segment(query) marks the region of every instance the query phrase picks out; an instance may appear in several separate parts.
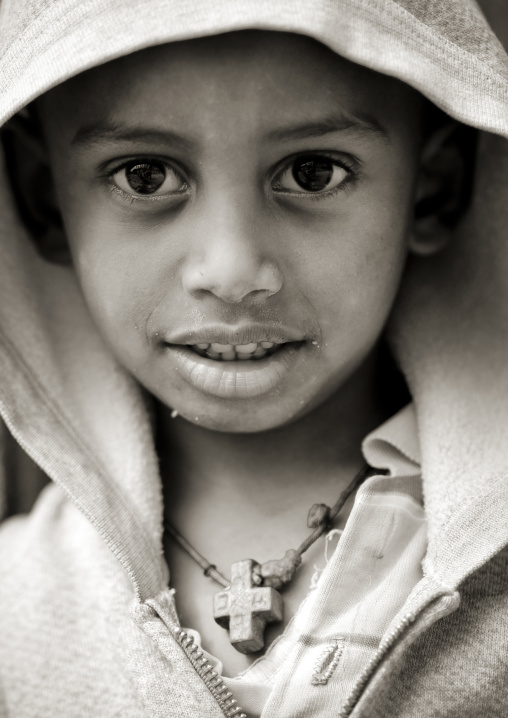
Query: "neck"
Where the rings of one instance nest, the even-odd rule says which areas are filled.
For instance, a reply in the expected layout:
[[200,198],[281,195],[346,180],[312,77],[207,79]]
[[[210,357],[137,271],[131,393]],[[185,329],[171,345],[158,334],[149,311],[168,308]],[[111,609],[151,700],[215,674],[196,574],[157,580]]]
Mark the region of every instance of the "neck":
[[271,511],[289,510],[297,504],[310,505],[315,502],[333,503],[362,463],[361,442],[365,435],[387,417],[375,390],[375,357],[371,357],[329,400],[301,419],[280,428],[257,433],[239,434],[210,431],[180,418],[172,419],[169,408],[159,406],[159,446],[165,483],[166,504],[180,524],[187,505],[194,512],[199,504],[249,505],[249,510],[266,516]]

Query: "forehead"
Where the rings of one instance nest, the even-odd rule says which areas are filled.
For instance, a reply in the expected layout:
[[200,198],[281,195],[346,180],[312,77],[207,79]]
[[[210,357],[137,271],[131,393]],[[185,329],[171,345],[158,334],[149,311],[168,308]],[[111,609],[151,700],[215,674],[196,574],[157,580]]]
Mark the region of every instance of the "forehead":
[[302,35],[254,30],[230,33],[158,46],[134,53],[83,73],[51,91],[41,99],[43,114],[50,117],[57,116],[60,131],[79,131],[90,126],[105,127],[121,126],[190,128],[209,137],[215,125],[221,132],[244,133],[275,132],[296,120],[306,122],[333,117],[346,123],[352,121],[371,129],[406,125],[415,112],[417,93],[403,83],[345,60],[318,42]]

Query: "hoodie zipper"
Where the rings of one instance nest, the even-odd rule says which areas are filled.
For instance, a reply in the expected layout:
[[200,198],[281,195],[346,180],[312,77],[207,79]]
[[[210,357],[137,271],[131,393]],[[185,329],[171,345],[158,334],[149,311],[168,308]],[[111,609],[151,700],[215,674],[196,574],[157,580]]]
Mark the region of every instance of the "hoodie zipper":
[[196,671],[220,707],[223,713],[226,718],[248,718],[239,705],[233,695],[228,689],[220,675],[215,671],[210,663],[192,637],[179,627],[175,627],[173,630],[176,639],[182,648]]
[[[239,704],[210,663],[192,637],[179,627],[173,627],[174,635],[196,671],[207,687],[219,705],[226,718],[247,718]],[[343,705],[338,718],[347,718],[351,713],[356,703],[367,684],[375,668],[386,652],[408,626],[415,621],[416,617],[413,613],[407,613],[387,637],[359,679],[345,704]]]
[[408,626],[416,620],[416,615],[412,613],[407,613],[401,620],[393,630],[388,635],[379,648],[377,652],[361,675],[348,698],[346,702],[342,707],[340,712],[338,718],[348,718],[350,715],[371,677],[375,669],[387,651],[400,636]]
[[[417,613],[410,612],[404,615],[398,624],[388,635],[379,647],[377,652],[361,675],[340,712],[337,718],[348,718],[351,714],[354,708],[377,666],[395,642],[407,628],[411,624],[415,622],[422,609]],[[447,597],[454,598],[451,593],[447,592],[433,597],[437,600]],[[441,615],[446,615],[450,612],[446,610]],[[430,601],[427,606],[431,603]]]

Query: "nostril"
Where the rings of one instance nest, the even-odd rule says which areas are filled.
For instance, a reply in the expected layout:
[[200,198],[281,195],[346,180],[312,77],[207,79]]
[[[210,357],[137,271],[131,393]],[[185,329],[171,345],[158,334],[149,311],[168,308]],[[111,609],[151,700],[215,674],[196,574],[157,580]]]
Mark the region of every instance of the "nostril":
[[276,265],[270,262],[258,261],[256,257],[245,254],[239,255],[232,252],[228,257],[224,255],[211,257],[209,261],[203,260],[196,266],[188,266],[183,270],[182,281],[183,287],[186,292],[197,297],[207,293],[212,294],[228,303],[237,304],[243,301],[247,297],[254,299],[266,298],[279,292],[282,286],[282,275]]
[[277,293],[278,290],[261,289],[259,290],[255,290],[250,293],[252,296],[256,297],[260,297],[271,296]]

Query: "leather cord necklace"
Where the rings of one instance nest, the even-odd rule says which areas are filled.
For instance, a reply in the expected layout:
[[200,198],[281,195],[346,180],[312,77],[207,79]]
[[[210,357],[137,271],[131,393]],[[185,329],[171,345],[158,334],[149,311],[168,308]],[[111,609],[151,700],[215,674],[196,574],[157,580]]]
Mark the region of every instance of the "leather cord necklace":
[[231,566],[231,580],[227,579],[217,568],[202,555],[165,518],[164,523],[165,532],[203,569],[205,575],[223,587],[223,590],[214,595],[214,618],[217,623],[228,630],[231,644],[240,652],[245,654],[260,651],[264,646],[264,632],[267,624],[281,621],[283,617],[283,600],[278,590],[290,582],[302,561],[302,556],[319,537],[328,530],[350,495],[371,475],[378,472],[365,464],[342,493],[333,507],[322,504],[314,504],[308,512],[307,525],[314,530],[301,544],[297,549],[289,549],[282,559],[273,560],[260,564],[250,558],[236,562]]

